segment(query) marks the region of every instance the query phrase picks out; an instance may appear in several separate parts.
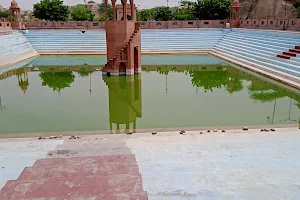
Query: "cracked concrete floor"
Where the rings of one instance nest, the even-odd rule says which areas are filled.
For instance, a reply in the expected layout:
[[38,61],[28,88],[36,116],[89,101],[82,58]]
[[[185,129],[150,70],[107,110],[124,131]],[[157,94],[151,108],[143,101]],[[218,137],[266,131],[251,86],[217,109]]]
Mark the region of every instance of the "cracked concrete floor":
[[175,200],[179,199],[208,200],[245,200],[262,199],[266,200],[287,199],[300,199],[300,131],[295,129],[289,131],[265,132],[251,131],[246,133],[241,131],[235,131],[231,133],[217,133],[200,135],[198,133],[182,135],[176,134],[160,134],[150,138],[148,135],[128,139],[127,144],[135,155],[137,160],[140,172],[142,174],[144,190],[147,191],[150,200]]
[[[243,200],[262,199],[267,200],[286,199],[293,200],[300,199],[300,130],[292,129],[281,129],[274,132],[262,132],[258,130],[242,131],[228,131],[224,133],[206,133],[201,135],[197,132],[188,132],[184,135],[179,135],[179,132],[160,133],[156,135],[147,134],[123,135],[107,135],[85,136],[81,139],[75,140],[64,139],[60,140],[47,140],[39,141],[35,138],[21,139],[0,139],[0,162],[6,168],[0,168],[0,182],[4,183],[8,180],[16,180],[22,171],[22,168],[32,166],[35,160],[45,157],[59,159],[67,158],[74,159],[89,157],[124,155],[129,156],[133,154],[137,162],[138,169],[141,174],[143,189],[147,194],[149,200],[182,200],[187,199],[200,200]],[[111,168],[117,172],[120,168]],[[53,154],[47,156],[48,151]],[[8,176],[5,174],[13,174]]]

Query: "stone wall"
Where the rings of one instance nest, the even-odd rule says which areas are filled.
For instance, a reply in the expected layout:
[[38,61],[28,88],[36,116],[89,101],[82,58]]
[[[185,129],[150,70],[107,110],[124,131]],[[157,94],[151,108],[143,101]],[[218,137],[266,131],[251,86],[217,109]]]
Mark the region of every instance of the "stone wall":
[[11,30],[11,23],[10,22],[0,21],[0,31],[4,31]]
[[26,28],[29,29],[81,29],[104,29],[105,27],[105,23],[103,22],[77,22],[73,21],[69,22],[53,22],[37,21],[33,21],[35,22],[27,23],[26,24]]
[[[190,21],[153,21],[141,22],[141,28],[148,29],[158,29],[179,28],[221,28],[225,27],[225,21],[223,20],[192,20]],[[26,26],[27,29],[104,29],[105,27],[105,22],[54,22],[34,21],[36,22],[27,23]]]
[[300,31],[300,19],[268,19],[270,20],[264,19],[251,19],[253,20],[248,19],[250,20],[242,20],[241,19],[239,28],[256,29],[260,29],[279,30],[285,30],[283,29],[294,31]]
[[[190,21],[153,21],[141,22],[141,29],[169,29],[192,28],[224,28],[227,21],[225,20],[192,20]],[[300,19],[250,19],[246,20],[241,20],[239,28],[260,29],[283,30],[285,26],[285,30],[300,31]],[[49,22],[37,21],[35,22],[25,24],[27,29],[77,29],[81,30],[86,29],[105,29],[105,22]]]

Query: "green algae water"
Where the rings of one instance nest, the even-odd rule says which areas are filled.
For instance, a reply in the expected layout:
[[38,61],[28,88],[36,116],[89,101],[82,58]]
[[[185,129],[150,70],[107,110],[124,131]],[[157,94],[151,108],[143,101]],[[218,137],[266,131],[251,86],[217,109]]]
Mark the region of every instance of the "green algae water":
[[121,133],[127,130],[181,128],[234,126],[298,124],[300,115],[300,94],[251,74],[230,64],[209,56],[143,56],[142,75],[130,77],[103,77],[100,70],[105,62],[105,56],[43,56],[0,70],[0,134],[78,131],[105,131],[109,133]]

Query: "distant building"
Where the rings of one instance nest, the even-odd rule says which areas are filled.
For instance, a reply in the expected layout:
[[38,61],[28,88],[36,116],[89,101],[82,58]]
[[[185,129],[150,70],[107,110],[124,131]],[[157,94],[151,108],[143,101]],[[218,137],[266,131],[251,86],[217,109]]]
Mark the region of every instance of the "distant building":
[[99,4],[98,4],[93,1],[88,1],[86,5],[82,4],[78,4],[74,6],[69,6],[69,10],[72,11],[73,8],[78,5],[82,5],[88,7],[86,8],[90,9],[95,16],[95,18],[101,17],[100,16],[100,9]]
[[0,12],[5,12],[6,11],[1,5],[0,8]]

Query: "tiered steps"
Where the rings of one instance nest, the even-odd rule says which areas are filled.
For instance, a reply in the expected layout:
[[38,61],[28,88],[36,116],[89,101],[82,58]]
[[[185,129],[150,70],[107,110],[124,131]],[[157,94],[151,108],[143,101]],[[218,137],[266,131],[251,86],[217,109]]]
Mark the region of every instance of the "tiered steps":
[[[286,60],[278,58],[275,56],[288,49],[294,48],[295,44],[300,43],[300,39],[296,39],[287,37],[283,34],[281,37],[272,35],[264,34],[261,31],[260,34],[254,34],[255,32],[240,31],[236,30],[228,33],[220,42],[214,49],[215,52],[223,55],[224,56],[232,57],[238,59],[242,59],[254,64],[263,66],[271,69],[280,71],[291,76],[300,78],[300,60],[295,59],[291,61]],[[281,56],[284,57],[294,57],[295,53],[291,52],[287,52]]]
[[[169,29],[171,30],[141,30],[142,48],[142,53],[178,51],[195,51],[210,50],[221,40],[224,35],[223,29],[191,29],[175,30]],[[87,30],[85,34],[80,34],[80,30],[30,30],[26,36],[39,53],[73,52],[93,52],[101,54],[106,53],[106,38],[104,30]]]
[[0,60],[2,59],[6,59],[10,57],[16,56],[30,51],[34,50],[33,46],[29,43],[27,39],[21,34],[23,33],[14,32],[13,33],[5,35],[1,35],[0,37],[1,41],[0,50]]
[[220,29],[179,29],[175,30],[169,29],[171,30],[142,30],[141,34],[142,38],[142,53],[149,52],[153,52],[157,51],[157,52],[180,51],[194,51],[209,50],[213,48],[222,38],[224,36],[224,32]]
[[73,199],[94,199],[125,200],[144,200],[148,199],[147,194],[143,189],[142,184],[142,179],[138,169],[134,155],[114,155],[110,156],[97,156],[81,157],[59,158],[50,158],[39,160],[30,168],[25,168],[18,180],[12,181],[8,181],[1,191],[0,195],[0,199],[11,200],[56,199],[54,200]]
[[293,49],[289,49],[289,50],[288,52],[284,52],[281,54],[277,55],[277,57],[285,59],[291,59],[291,57],[297,57],[297,54],[300,54],[300,46],[295,46],[295,48]]
[[34,48],[23,34],[15,31],[14,31],[9,34],[1,35],[0,36],[1,43],[0,48],[0,66],[5,66],[10,65],[15,63],[35,56],[38,55],[35,49]]
[[39,53],[50,53],[69,52],[73,51],[82,52],[90,52],[94,51],[100,53],[106,53],[106,45],[105,30],[90,30],[83,34],[78,30],[30,30],[26,36]]

